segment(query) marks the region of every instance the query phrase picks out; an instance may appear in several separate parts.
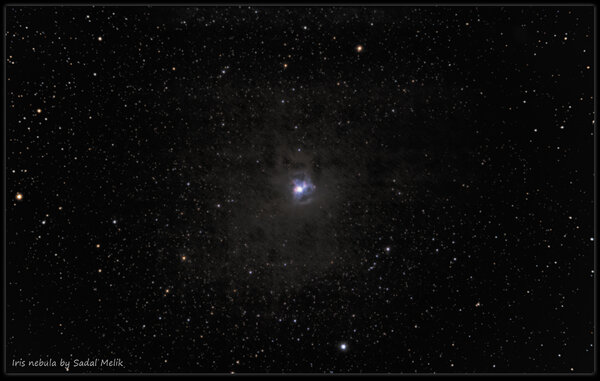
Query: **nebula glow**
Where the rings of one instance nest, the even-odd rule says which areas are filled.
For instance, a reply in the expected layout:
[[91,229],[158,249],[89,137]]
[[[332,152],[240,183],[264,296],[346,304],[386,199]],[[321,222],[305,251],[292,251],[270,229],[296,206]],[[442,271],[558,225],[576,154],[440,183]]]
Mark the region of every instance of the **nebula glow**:
[[309,203],[312,199],[316,187],[308,176],[302,174],[297,176],[292,179],[292,187],[294,200],[298,203],[303,204]]

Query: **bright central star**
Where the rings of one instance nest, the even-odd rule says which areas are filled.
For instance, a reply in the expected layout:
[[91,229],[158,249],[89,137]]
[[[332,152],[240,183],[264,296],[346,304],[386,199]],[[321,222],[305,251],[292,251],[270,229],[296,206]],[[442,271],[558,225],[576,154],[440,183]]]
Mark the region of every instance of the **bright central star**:
[[301,173],[291,180],[292,184],[288,191],[291,191],[294,201],[298,204],[307,204],[311,202],[313,198],[316,187],[312,182],[310,178],[304,174]]

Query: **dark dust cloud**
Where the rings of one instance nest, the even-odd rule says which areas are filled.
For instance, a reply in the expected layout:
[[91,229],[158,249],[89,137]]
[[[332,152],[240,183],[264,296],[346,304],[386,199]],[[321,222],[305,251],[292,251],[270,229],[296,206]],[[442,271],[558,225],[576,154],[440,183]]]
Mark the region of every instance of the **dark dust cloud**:
[[[6,290],[7,372],[341,373],[378,372],[429,373],[499,372],[586,373],[594,371],[594,70],[594,10],[591,6],[383,7],[174,7],[7,6],[6,10]],[[76,366],[74,360],[121,359],[116,363]],[[69,369],[50,362],[70,359]]]

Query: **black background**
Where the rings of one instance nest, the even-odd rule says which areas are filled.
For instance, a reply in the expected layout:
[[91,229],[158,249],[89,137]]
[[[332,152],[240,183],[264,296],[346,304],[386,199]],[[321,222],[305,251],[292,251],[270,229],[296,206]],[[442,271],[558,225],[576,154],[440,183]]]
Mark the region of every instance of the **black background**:
[[[7,287],[7,372],[65,371],[57,368],[11,366],[12,360],[122,358],[125,367],[70,368],[71,372],[592,372],[593,368],[593,53],[594,12],[592,6],[554,7],[126,7],[6,7]],[[317,186],[308,204],[296,204],[291,196],[289,174],[300,169]]]

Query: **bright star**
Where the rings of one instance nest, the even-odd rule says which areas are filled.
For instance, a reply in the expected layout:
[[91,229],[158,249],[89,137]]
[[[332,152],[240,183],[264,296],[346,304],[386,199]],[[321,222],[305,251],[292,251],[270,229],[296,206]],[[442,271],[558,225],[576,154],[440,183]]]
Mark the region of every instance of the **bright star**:
[[304,174],[300,174],[299,176],[292,180],[292,184],[291,191],[293,195],[295,202],[301,204],[305,204],[309,203],[312,199],[315,191],[315,186],[310,179]]
[[345,343],[341,343],[343,344],[339,344],[341,345],[339,346],[342,351],[346,351],[347,349],[347,344]]

